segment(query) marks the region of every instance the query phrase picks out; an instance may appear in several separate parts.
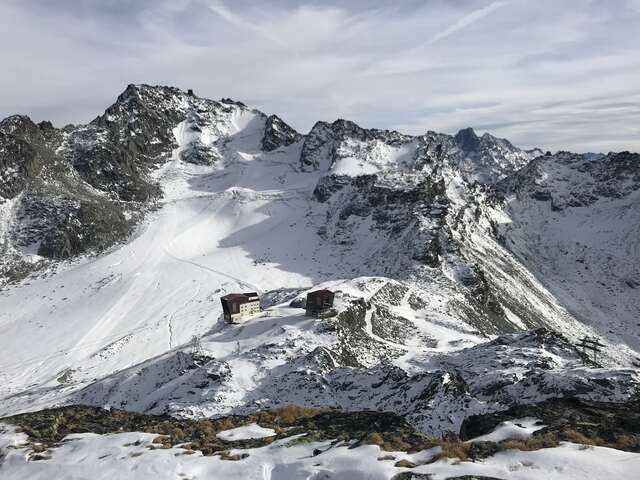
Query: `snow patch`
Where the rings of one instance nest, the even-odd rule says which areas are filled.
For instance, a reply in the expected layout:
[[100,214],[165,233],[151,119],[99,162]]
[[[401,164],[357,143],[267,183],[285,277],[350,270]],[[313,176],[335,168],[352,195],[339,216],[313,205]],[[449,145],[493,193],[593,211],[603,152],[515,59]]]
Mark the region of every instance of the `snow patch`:
[[247,425],[223,431],[216,434],[217,437],[226,441],[233,441],[264,438],[268,437],[275,436],[276,432],[272,429],[262,427],[254,423]]
[[523,440],[528,438],[535,432],[545,427],[538,419],[526,417],[528,418],[517,419],[503,422],[491,432],[468,441],[471,442],[479,442],[483,441],[500,442],[507,439],[512,439]]

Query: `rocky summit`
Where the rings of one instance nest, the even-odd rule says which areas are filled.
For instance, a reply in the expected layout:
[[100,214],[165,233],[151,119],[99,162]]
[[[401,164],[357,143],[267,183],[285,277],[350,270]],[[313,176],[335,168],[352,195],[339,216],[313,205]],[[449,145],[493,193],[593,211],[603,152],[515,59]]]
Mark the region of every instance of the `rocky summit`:
[[[318,475],[262,478],[334,478],[321,462],[379,462],[387,478],[431,478],[453,458],[498,462],[506,450],[519,449],[519,462],[538,461],[541,446],[584,459],[578,445],[592,444],[600,455],[635,455],[639,446],[637,429],[623,425],[621,411],[629,405],[636,424],[640,341],[640,155],[633,153],[582,154],[520,149],[507,140],[467,128],[453,135],[428,131],[421,136],[362,127],[348,120],[318,121],[307,134],[298,132],[282,119],[230,99],[210,100],[173,87],[131,85],[90,124],[59,127],[18,115],[0,121],[0,399],[0,470],[27,444],[31,462],[104,450],[133,460],[154,453],[171,463],[183,455],[214,456],[231,479],[240,474],[228,462],[244,462],[255,471],[277,452],[284,456],[280,467]],[[221,296],[260,297],[256,315],[234,322],[225,321]],[[318,315],[308,308],[307,293],[318,290],[331,292],[331,309]],[[459,478],[490,478],[499,467],[460,472]],[[609,423],[619,436],[585,424],[610,413]]]

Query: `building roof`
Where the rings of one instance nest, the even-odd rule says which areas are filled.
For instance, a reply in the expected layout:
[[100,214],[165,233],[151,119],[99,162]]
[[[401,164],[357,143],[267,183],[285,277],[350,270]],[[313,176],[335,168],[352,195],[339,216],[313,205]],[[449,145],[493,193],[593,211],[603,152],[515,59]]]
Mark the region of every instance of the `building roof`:
[[321,289],[319,290],[312,291],[307,293],[307,295],[332,295],[335,293],[327,289]]
[[255,292],[248,292],[246,293],[234,293],[228,294],[220,298],[223,300],[228,301],[248,301],[253,298],[257,299],[259,295]]

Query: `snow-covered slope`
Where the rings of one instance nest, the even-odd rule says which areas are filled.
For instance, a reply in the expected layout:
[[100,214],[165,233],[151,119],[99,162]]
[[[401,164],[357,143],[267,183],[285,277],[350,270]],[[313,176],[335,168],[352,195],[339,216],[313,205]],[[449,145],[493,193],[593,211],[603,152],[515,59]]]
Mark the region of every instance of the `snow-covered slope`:
[[[504,478],[528,480],[541,478],[571,480],[597,480],[613,475],[619,480],[634,479],[640,464],[640,454],[599,447],[586,448],[582,445],[565,442],[561,446],[530,452],[508,450],[481,461],[453,461],[445,458],[432,463],[426,463],[438,453],[439,447],[411,454],[402,451],[386,452],[375,445],[361,445],[356,448],[346,444],[334,445],[332,441],[295,443],[295,438],[279,440],[269,445],[256,448],[230,450],[232,454],[244,454],[248,456],[240,461],[229,461],[218,456],[204,457],[200,453],[190,454],[185,448],[154,449],[154,434],[136,433],[121,433],[103,436],[86,433],[70,435],[61,447],[52,451],[49,459],[29,462],[21,445],[25,440],[25,435],[10,430],[0,431],[0,448],[11,447],[2,467],[3,475],[7,480],[65,478],[96,478],[101,477],[143,480],[204,477],[214,479],[227,479],[231,478],[296,480],[302,478],[317,479],[390,480],[429,478],[437,479],[458,478]],[[407,465],[420,465],[410,470]]]
[[556,155],[540,157],[516,174],[504,180],[499,187],[505,200],[507,216],[497,222],[498,234],[505,244],[537,278],[543,279],[552,294],[578,319],[609,338],[613,342],[640,350],[640,156],[626,152],[595,157],[562,152]]
[[[269,310],[268,316],[253,320],[242,326],[222,326],[202,338],[203,353],[194,357],[187,352],[172,352],[98,381],[65,399],[69,403],[105,405],[149,413],[202,417],[253,412],[260,409],[291,404],[338,407],[348,410],[369,410],[392,411],[402,415],[422,432],[438,436],[445,432],[457,432],[463,420],[470,415],[502,410],[515,403],[535,403],[547,398],[578,396],[596,400],[621,401],[630,398],[638,386],[638,379],[633,370],[598,369],[580,352],[563,338],[544,330],[507,336],[463,350],[457,349],[480,340],[469,332],[458,332],[421,309],[413,311],[408,305],[396,307],[375,296],[370,299],[372,313],[356,303],[341,312],[335,319],[322,321],[305,318],[300,310],[278,307]],[[40,396],[21,396],[21,402],[42,401]]]
[[[147,433],[120,433],[108,435],[96,435],[88,433],[69,435],[62,446],[52,451],[49,459],[30,462],[24,448],[25,435],[8,429],[0,432],[0,449],[6,448],[8,453],[1,469],[6,480],[66,478],[111,478],[143,480],[190,478],[229,479],[233,478],[294,480],[301,479],[401,480],[427,478],[439,479],[456,478],[507,478],[517,480],[531,480],[540,478],[570,480],[599,480],[610,476],[622,480],[633,480],[640,465],[640,454],[599,447],[588,447],[567,442],[558,447],[529,452],[507,450],[481,461],[457,461],[442,459],[432,463],[426,463],[438,453],[439,447],[411,454],[401,451],[387,452],[374,445],[351,446],[343,443],[336,445],[330,441],[296,443],[295,438],[282,439],[263,447],[231,450],[231,454],[248,456],[238,461],[230,461],[218,456],[206,457],[179,447],[154,449],[157,445],[152,443],[155,435]],[[407,465],[420,465],[410,470]]]

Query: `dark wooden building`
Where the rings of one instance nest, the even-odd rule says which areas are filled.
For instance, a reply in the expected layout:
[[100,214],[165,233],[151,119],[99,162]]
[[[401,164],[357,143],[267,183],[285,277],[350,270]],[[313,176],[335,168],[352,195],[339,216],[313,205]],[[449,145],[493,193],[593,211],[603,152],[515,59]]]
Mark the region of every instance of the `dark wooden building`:
[[260,312],[260,303],[258,294],[255,292],[249,292],[247,293],[234,293],[223,296],[221,299],[224,320],[227,322],[232,323],[245,318],[256,314]]
[[329,290],[323,289],[310,292],[307,294],[306,307],[306,316],[312,316],[319,317],[331,311],[334,301],[334,293]]

